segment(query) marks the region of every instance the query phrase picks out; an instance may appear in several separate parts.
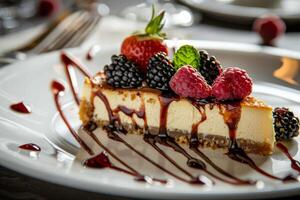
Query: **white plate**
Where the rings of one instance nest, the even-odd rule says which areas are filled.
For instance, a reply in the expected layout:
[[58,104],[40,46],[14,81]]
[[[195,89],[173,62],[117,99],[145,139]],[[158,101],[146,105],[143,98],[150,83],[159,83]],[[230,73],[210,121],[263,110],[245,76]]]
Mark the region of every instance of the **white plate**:
[[293,23],[299,22],[300,16],[299,8],[299,1],[293,0],[271,0],[273,1],[265,0],[180,0],[180,2],[199,10],[210,15],[220,20],[225,20],[239,24],[247,24],[251,25],[253,22],[253,20],[263,15],[272,13],[277,15],[281,17],[287,23],[293,26]]
[[[222,155],[222,152],[207,150],[205,151],[211,158],[225,169],[239,176],[262,180],[266,183],[263,187],[245,186],[234,186],[218,182],[212,187],[191,186],[174,180],[170,185],[152,185],[136,182],[130,176],[107,169],[96,170],[85,168],[79,163],[73,160],[75,154],[78,150],[78,145],[70,135],[57,113],[50,89],[50,83],[53,79],[61,81],[67,86],[64,71],[59,61],[59,51],[35,57],[23,62],[13,64],[0,70],[0,164],[17,171],[40,179],[85,190],[122,196],[127,196],[145,198],[168,198],[172,199],[189,198],[205,199],[210,198],[243,198],[283,196],[300,193],[300,183],[289,183],[283,184],[263,177],[248,167],[235,162]],[[204,49],[217,56],[224,66],[239,66],[248,70],[255,82],[254,95],[264,100],[272,106],[288,106],[300,116],[300,103],[299,86],[287,83],[272,76],[273,72],[282,65],[281,55],[296,57],[298,53],[272,48],[263,48],[253,45],[213,42],[195,41],[175,41],[175,45],[189,43]],[[270,157],[253,157],[260,167],[273,174],[281,176],[294,172],[290,169],[290,163],[281,152],[277,151]],[[109,63],[110,57],[113,53],[118,53],[117,48],[102,49],[94,61],[89,62],[84,59],[86,53],[79,49],[66,50],[71,53],[78,56],[89,68],[93,72],[99,71],[105,63]],[[129,151],[120,147],[116,148],[113,142],[104,141],[109,147],[122,155],[138,168],[149,170],[148,174],[166,176],[161,172],[151,168]],[[65,113],[76,129],[80,124],[77,115],[77,110],[68,87],[66,94],[61,100]],[[33,111],[30,115],[15,113],[9,109],[10,104],[18,102],[23,101],[31,106]],[[18,146],[25,143],[36,143],[43,149],[39,155],[18,150]],[[298,138],[289,144],[292,155],[300,161]],[[183,162],[183,158],[174,152],[170,152],[177,158],[179,162]],[[291,66],[298,61],[284,59],[284,63],[288,62]],[[83,82],[81,75],[78,81],[79,85]],[[299,77],[295,74],[294,81],[299,81]],[[161,158],[157,158],[161,163],[166,164]],[[295,89],[292,89],[285,86],[290,86]]]

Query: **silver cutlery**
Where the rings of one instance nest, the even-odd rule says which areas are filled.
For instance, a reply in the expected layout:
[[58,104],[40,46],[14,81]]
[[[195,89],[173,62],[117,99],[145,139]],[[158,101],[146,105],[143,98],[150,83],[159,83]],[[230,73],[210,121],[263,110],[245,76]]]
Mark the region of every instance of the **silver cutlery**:
[[50,27],[48,31],[39,38],[31,42],[26,46],[16,50],[9,52],[5,54],[0,57],[0,66],[3,65],[12,63],[19,60],[23,60],[30,56],[48,52],[65,48],[69,48],[79,46],[87,37],[94,29],[98,23],[101,17],[98,13],[86,11],[77,11],[69,15],[63,19],[55,26]]

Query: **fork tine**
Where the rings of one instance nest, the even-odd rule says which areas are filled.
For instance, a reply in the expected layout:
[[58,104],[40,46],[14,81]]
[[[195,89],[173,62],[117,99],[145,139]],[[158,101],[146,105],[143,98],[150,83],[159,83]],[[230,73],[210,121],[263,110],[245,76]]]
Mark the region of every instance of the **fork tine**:
[[[79,46],[94,28],[99,21],[102,16],[98,15],[92,14],[86,11],[77,11],[67,16],[50,31],[43,35],[43,38],[39,38],[38,45],[36,42],[34,46],[27,48],[23,50],[26,50],[25,55],[33,55],[54,50],[60,49],[66,47],[70,47]],[[5,63],[10,63],[17,60],[16,53],[23,53],[21,52],[14,52],[14,54],[10,56],[6,56],[9,58],[12,57],[10,60],[5,57]]]
[[50,34],[55,30],[60,23],[72,14],[68,11],[63,11],[62,14],[59,14],[58,17],[53,20],[47,27],[44,31],[35,38],[33,38],[30,42],[25,44],[25,45],[20,47],[13,50],[15,52],[23,52],[25,53],[34,48],[46,38]]
[[48,46],[52,43],[63,34],[64,34],[65,30],[66,26],[67,27],[79,17],[83,14],[79,11],[72,14],[62,21],[47,37],[43,39],[44,40],[40,43],[38,45],[28,52],[28,53],[33,54],[37,54],[41,52],[41,49],[43,49]]
[[84,25],[90,20],[89,15],[86,11],[81,17],[76,19],[78,20],[74,20],[72,24],[69,25],[61,36],[60,36],[53,42],[49,45],[45,47],[45,48],[41,50],[41,53],[55,50],[63,48],[66,43],[80,30],[81,30]]
[[91,16],[91,20],[89,24],[88,22],[85,27],[73,37],[65,44],[64,48],[67,48],[79,46],[86,38],[94,29],[95,27],[98,23],[101,18],[102,17],[98,15],[96,16]]
[[59,47],[60,48],[65,48],[67,47],[69,42],[77,39],[85,30],[85,28],[86,30],[93,19],[91,17],[89,13],[87,19],[83,22],[81,24],[78,28],[77,27],[71,35],[70,33],[70,36],[63,41],[62,42]]

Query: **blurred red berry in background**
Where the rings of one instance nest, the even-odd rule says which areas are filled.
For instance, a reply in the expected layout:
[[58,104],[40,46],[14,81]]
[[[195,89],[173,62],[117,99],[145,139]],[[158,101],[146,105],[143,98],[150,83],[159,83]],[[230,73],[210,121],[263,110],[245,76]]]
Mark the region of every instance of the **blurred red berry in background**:
[[40,0],[38,7],[38,12],[40,16],[42,16],[47,17],[52,15],[59,10],[60,4],[58,0]]
[[253,30],[255,31],[261,36],[262,42],[265,45],[273,45],[274,40],[280,36],[280,35],[284,34],[286,30],[286,26],[284,21],[282,19],[275,15],[265,15],[267,16],[263,16],[255,20],[253,26]]

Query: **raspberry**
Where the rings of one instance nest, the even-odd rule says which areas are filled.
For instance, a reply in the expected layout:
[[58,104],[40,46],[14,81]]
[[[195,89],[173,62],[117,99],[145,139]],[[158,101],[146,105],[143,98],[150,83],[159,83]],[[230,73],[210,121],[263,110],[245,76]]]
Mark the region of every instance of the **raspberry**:
[[280,35],[281,35],[285,32],[286,28],[286,26],[283,20],[282,21],[279,17],[272,15],[270,16],[265,16],[257,19],[254,23],[253,28],[261,37],[263,41],[263,44],[267,45],[271,45],[274,40],[275,39]]
[[299,118],[293,115],[295,114],[287,108],[281,107],[283,108],[275,108],[273,112],[273,116],[274,120],[273,125],[274,123],[274,128],[276,135],[275,134],[276,141],[287,140],[288,140],[299,135]]
[[149,86],[149,87],[161,90],[169,90],[169,82],[171,78],[175,73],[175,70],[172,64],[172,63],[164,52],[159,52],[150,58],[147,70],[146,79],[146,81]]
[[240,100],[251,94],[252,90],[252,81],[246,71],[236,67],[231,67],[226,69],[225,69],[221,75],[216,79],[212,87],[212,95],[218,100]]
[[204,99],[209,97],[210,96],[211,88],[206,82],[199,72],[196,69],[189,65],[187,65],[180,68],[171,79],[170,83],[169,84],[171,88],[174,92],[180,96],[185,97],[187,97],[199,99]]

